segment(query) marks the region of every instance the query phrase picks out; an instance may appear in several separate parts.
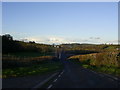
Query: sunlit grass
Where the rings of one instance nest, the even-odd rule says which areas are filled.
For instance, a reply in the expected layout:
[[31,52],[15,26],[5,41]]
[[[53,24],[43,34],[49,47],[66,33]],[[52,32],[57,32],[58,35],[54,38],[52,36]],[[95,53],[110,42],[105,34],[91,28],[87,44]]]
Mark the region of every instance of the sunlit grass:
[[0,69],[0,78],[2,78],[2,69]]
[[[68,58],[68,60],[76,64],[78,64],[83,67],[89,69],[99,72],[105,73],[113,75],[120,76],[120,67],[116,66],[111,64],[111,66],[108,64],[104,64],[104,62],[102,66],[100,62],[99,64],[99,62],[94,65],[93,66],[94,61],[91,59],[88,58],[90,57],[86,57],[89,55],[75,55],[77,56],[72,56]],[[110,59],[108,58],[107,60],[107,56],[106,59],[105,58],[106,62],[108,62],[106,61]],[[91,55],[90,53],[89,56]],[[94,53],[93,55],[95,55]],[[82,57],[83,56],[85,57]],[[114,63],[114,60],[113,61]]]
[[3,71],[2,75],[3,73],[3,78],[13,77],[26,76],[31,75],[42,74],[56,71],[62,69],[62,65],[58,60],[57,62],[47,63],[42,64],[38,65],[34,65],[29,67],[23,67],[8,69],[3,69],[2,73]]

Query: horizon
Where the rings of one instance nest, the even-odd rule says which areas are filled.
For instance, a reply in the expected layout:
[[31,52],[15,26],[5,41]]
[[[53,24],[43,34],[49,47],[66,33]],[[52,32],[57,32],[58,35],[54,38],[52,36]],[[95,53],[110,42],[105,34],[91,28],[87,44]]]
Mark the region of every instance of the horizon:
[[54,2],[48,2],[50,3],[44,2],[38,2],[40,3],[30,2],[3,2],[2,6],[3,10],[3,33],[1,34],[6,34],[8,33],[14,37],[14,39],[19,40],[35,41],[37,43],[52,44],[73,43],[83,43],[102,44],[118,44],[118,21],[117,23],[118,17],[118,9],[117,2],[58,2],[60,3]]
[[[61,43],[61,44],[49,43],[51,44],[41,43],[33,41],[24,40],[20,40],[14,39],[13,35],[12,37],[14,41],[15,41],[26,42],[24,43],[35,42],[36,44],[40,44],[51,45],[57,45],[68,44],[72,44],[70,45],[75,44],[85,45],[83,44],[88,45],[119,45],[119,42],[118,44],[114,43],[116,44],[112,43]],[[2,34],[4,35],[0,35],[1,36],[5,35],[9,35],[12,36],[9,34]]]

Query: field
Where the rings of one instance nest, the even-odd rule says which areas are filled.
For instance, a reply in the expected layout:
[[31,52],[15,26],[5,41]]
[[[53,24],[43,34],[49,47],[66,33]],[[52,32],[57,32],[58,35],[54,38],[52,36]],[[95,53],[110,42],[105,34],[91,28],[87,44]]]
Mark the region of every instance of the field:
[[18,52],[14,53],[10,53],[2,55],[5,56],[18,57],[33,57],[46,56],[51,55],[49,56],[54,56],[55,54],[54,53],[50,53],[42,54],[38,52]]
[[4,56],[2,59],[2,65],[3,63],[2,68],[3,69],[2,72],[3,76],[2,76],[3,78],[14,77],[25,76],[29,75],[42,74],[52,72],[54,72],[58,70],[61,70],[63,66],[62,65],[58,58],[57,58],[53,56],[47,56],[31,57],[21,57],[13,56],[15,57],[11,56]]
[[2,37],[3,43],[2,43],[3,45],[2,50],[3,48],[2,57],[2,78],[17,77],[26,76],[30,75],[43,74],[51,72],[55,72],[61,70],[63,67],[62,63],[60,61],[56,56],[55,58],[55,47],[54,49],[53,45],[40,44],[36,43],[33,41],[26,42],[13,40],[13,37],[10,35],[3,35]]
[[100,44],[99,45],[93,44],[76,44],[78,43],[72,44],[65,44],[57,45],[63,48],[58,50],[59,49],[53,46],[55,45],[40,44],[36,43],[33,41],[26,42],[22,41],[13,40],[13,37],[10,35],[4,35],[2,36],[3,44],[3,48],[2,46],[3,51],[2,62],[2,66],[3,78],[11,77],[15,77],[29,75],[46,73],[52,71],[60,70],[63,66],[59,59],[55,55],[55,54],[58,55],[58,51],[63,50],[68,57],[67,61],[68,60],[75,62],[86,68],[87,68],[100,72],[102,72],[115,75],[118,76],[120,76],[120,52],[118,52],[119,46],[120,45],[116,45]]
[[73,62],[81,65],[82,67],[94,70],[98,72],[106,73],[111,74],[116,76],[120,76],[120,63],[118,55],[118,52],[108,52],[110,53],[106,52],[104,53],[97,53],[91,54],[81,55],[77,55],[69,57],[68,60],[72,61]]
[[[3,71],[2,69],[2,76],[3,78],[16,77],[31,75],[39,74],[43,74],[51,72],[54,72],[62,69],[62,66],[63,68],[61,61],[60,63],[59,59],[53,56],[42,56],[34,57],[40,54],[36,53],[38,54],[34,53],[35,54],[31,53],[21,53],[20,55],[22,56],[12,55],[13,54],[5,56],[4,54],[4,57],[2,59],[2,65],[3,63],[2,67]],[[29,55],[30,55],[32,56],[29,57]],[[27,54],[28,56],[26,56]]]
[[54,72],[62,69],[62,64],[58,61],[56,62],[49,62],[36,65],[34,65],[27,67],[19,67],[13,68],[3,69],[3,73],[2,71],[3,77],[2,75],[3,78],[14,77],[26,76],[30,75],[43,74],[51,72]]

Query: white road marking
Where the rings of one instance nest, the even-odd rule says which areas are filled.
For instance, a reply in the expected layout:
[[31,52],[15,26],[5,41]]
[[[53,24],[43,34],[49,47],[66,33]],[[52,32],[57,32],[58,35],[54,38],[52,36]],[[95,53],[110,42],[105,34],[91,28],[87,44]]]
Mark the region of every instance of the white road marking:
[[114,81],[113,79],[109,78],[108,77],[109,80]]
[[106,76],[114,79],[114,80],[118,80],[118,78],[112,76],[107,74],[103,74]]
[[118,80],[118,78],[114,77],[115,80]]
[[48,89],[52,87],[52,83],[51,85],[49,85]]
[[[90,73],[90,71],[93,72],[95,74],[100,75],[98,76],[105,77],[105,76],[109,77],[109,80],[114,81],[114,80],[118,80],[118,78],[107,74],[102,74],[104,75],[100,74],[98,73],[100,72],[96,72],[92,70],[89,70]],[[88,72],[88,71],[83,69],[82,71]]]
[[61,77],[61,75],[57,76],[60,77]]
[[60,73],[63,74],[64,70],[63,72]]
[[93,73],[98,74],[96,72],[92,71]]
[[52,82],[56,82],[58,80],[56,79]]
[[31,89],[35,89],[39,88],[51,79],[59,73],[55,73],[43,81],[39,83],[35,86]]

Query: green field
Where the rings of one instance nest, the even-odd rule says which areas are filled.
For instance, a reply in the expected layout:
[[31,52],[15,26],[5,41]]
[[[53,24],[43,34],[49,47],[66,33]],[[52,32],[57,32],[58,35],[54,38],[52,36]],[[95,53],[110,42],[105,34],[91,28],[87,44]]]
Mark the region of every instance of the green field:
[[16,68],[18,67],[14,68],[4,69],[2,71],[2,76],[3,78],[14,77],[26,76],[30,75],[43,74],[51,72],[54,72],[62,69],[63,67],[60,61],[55,61],[57,62],[49,62],[41,64],[31,66],[27,67],[20,67]]
[[60,62],[58,58],[51,54],[50,56],[50,53],[46,54],[46,55],[38,53],[39,52],[19,52],[17,53],[12,53],[4,55],[3,54],[2,63],[3,63],[2,78],[17,77],[23,76],[34,75],[39,74],[43,74],[51,72],[54,72],[62,69],[63,67],[62,63]]
[[120,76],[120,69],[116,67],[111,67],[101,66],[97,67],[99,66],[95,66],[83,64],[82,66],[85,68],[87,68],[98,72],[105,73],[117,76]]
[[[58,48],[53,45],[45,44],[41,44],[33,42],[27,42],[15,40],[13,38],[11,35],[3,35],[2,38],[2,52],[3,50],[2,59],[3,78],[12,77],[24,76],[29,75],[40,74],[47,73],[53,71],[58,70],[62,67],[63,67],[59,60],[55,55],[55,53],[57,54],[60,49],[58,51]],[[57,46],[61,47],[65,52],[65,54],[72,55],[76,55],[69,58],[67,58],[71,61],[76,62],[82,66],[96,71],[112,74],[116,75],[120,75],[120,69],[119,71],[120,65],[120,60],[118,60],[120,55],[120,53],[119,51],[118,53],[119,45],[114,45],[102,44],[98,45],[92,44],[79,44],[75,43],[77,44],[62,44]],[[79,61],[76,61],[77,60]]]
[[3,54],[3,56],[7,56],[20,57],[33,57],[46,56],[51,55],[49,56],[54,56],[55,54],[54,53],[50,53],[42,54],[38,52],[17,52],[15,53]]
[[[101,63],[98,64],[97,62],[97,65],[92,65],[91,63],[95,62],[94,61],[89,59],[86,59],[86,56],[83,61],[80,61],[79,57],[80,59],[80,55],[75,55],[77,56],[73,56],[69,58],[68,59],[68,60],[76,64],[78,64],[83,67],[89,69],[93,70],[97,72],[105,73],[110,74],[116,76],[120,76],[120,67],[113,65],[110,66],[106,64],[107,65],[98,65]],[[101,62],[101,61],[100,60],[100,62]]]

